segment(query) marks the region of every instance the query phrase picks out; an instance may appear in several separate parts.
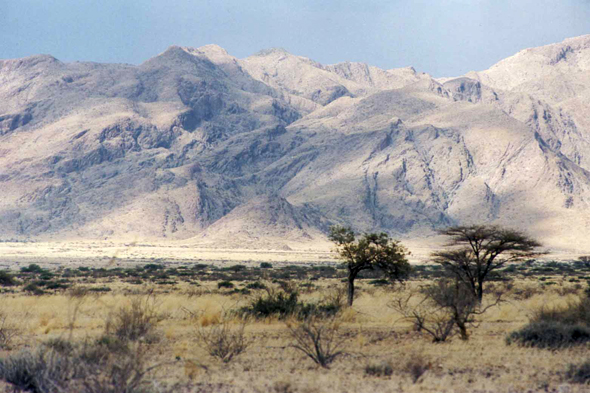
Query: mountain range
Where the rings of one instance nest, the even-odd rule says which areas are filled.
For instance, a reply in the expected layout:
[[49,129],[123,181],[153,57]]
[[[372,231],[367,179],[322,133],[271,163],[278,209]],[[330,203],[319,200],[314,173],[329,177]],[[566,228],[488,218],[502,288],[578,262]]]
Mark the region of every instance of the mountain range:
[[486,70],[450,78],[434,78],[411,67],[387,70],[352,62],[327,65],[277,49],[266,50],[244,59],[235,58],[216,45],[193,48],[175,46],[139,65],[62,62],[48,55],[0,61],[0,238],[59,240],[86,239],[177,241],[214,247],[303,249],[326,244],[326,233],[332,224],[350,225],[358,231],[385,231],[400,239],[428,239],[437,229],[456,224],[491,223],[524,230],[555,250],[590,251],[590,108],[590,34],[539,48],[526,49]]

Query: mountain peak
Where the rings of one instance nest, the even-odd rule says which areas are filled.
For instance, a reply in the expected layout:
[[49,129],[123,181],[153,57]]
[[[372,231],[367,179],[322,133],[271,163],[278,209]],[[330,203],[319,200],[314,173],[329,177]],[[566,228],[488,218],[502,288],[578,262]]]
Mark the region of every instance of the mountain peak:
[[273,47],[275,48],[270,48],[261,50],[253,55],[252,56],[262,57],[271,55],[275,54],[290,55],[292,54],[286,50],[286,49],[278,47]]
[[8,59],[4,60],[0,59],[0,67],[21,68],[21,67],[28,68],[32,67],[36,65],[40,64],[55,65],[63,63],[51,55],[43,54],[39,54],[17,59]]
[[227,56],[230,54],[225,49],[218,45],[214,44],[208,44],[197,48],[198,51],[203,52],[209,54],[209,53],[219,55]]

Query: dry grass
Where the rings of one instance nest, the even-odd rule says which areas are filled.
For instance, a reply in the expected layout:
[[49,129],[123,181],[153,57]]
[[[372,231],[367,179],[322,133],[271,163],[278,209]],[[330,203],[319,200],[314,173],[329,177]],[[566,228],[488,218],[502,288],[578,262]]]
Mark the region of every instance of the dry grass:
[[[537,308],[565,305],[577,298],[576,294],[565,294],[560,286],[542,287],[537,281],[514,282],[517,291],[511,290],[506,296],[506,301],[481,316],[468,341],[455,338],[446,343],[432,344],[430,337],[413,330],[413,325],[388,306],[393,296],[392,290],[363,285],[353,307],[337,316],[339,341],[345,340],[344,354],[333,361],[329,370],[314,365],[305,354],[290,347],[293,340],[285,321],[274,318],[252,321],[248,325],[243,338],[249,342],[248,350],[233,358],[231,363],[220,362],[210,356],[207,349],[200,345],[196,329],[204,327],[211,329],[225,322],[239,328],[241,320],[228,318],[232,311],[247,305],[250,297],[239,293],[223,294],[215,291],[216,282],[204,284],[200,295],[190,294],[182,284],[157,292],[157,318],[152,322],[160,340],[146,343],[147,364],[165,364],[154,372],[160,386],[180,384],[179,392],[336,392],[344,391],[365,392],[483,392],[554,391],[568,387],[570,392],[590,391],[585,385],[568,382],[566,375],[568,365],[581,363],[587,359],[588,346],[552,351],[505,345],[505,338],[508,333],[523,326]],[[13,354],[26,347],[33,347],[53,338],[63,338],[79,342],[98,338],[104,333],[109,316],[126,306],[131,306],[135,295],[128,296],[129,284],[110,284],[114,290],[106,294],[87,294],[83,300],[67,293],[53,295],[31,296],[20,293],[0,293],[1,308],[20,332],[12,341],[10,350],[0,348],[0,358]],[[316,281],[317,289],[301,295],[301,301],[319,301],[325,297],[328,289],[343,285],[337,280]],[[372,373],[365,372],[368,365],[388,365],[389,369]],[[133,286],[133,292],[146,295],[152,288],[146,286]],[[533,287],[532,295],[522,296],[520,288]],[[423,282],[410,282],[403,291],[409,291]],[[286,322],[294,326],[299,322],[292,320]]]

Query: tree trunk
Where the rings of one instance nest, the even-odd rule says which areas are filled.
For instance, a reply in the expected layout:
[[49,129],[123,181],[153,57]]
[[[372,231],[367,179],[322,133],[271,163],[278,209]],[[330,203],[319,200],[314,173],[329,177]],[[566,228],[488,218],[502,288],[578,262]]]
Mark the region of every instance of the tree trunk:
[[483,282],[478,282],[477,291],[477,299],[479,304],[481,304],[483,299]]
[[458,326],[460,332],[460,336],[461,340],[468,340],[469,336],[468,335],[467,329],[465,324],[459,322],[455,324]]
[[351,306],[353,305],[354,295],[355,288],[354,287],[354,282],[355,276],[351,275],[349,275],[348,282],[348,305]]

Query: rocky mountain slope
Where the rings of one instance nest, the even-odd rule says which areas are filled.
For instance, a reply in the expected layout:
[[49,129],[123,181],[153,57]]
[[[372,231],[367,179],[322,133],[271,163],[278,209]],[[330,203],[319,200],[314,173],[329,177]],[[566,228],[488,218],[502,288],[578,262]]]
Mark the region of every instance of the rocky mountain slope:
[[179,240],[216,247],[307,248],[325,244],[325,233],[331,224],[340,223],[365,231],[383,230],[402,238],[426,237],[438,228],[457,223],[498,223],[526,230],[553,248],[590,251],[586,241],[590,233],[590,35],[550,46],[525,50],[485,71],[436,80],[411,68],[384,70],[358,63],[326,65],[276,49],[264,51],[245,59],[237,59],[216,45],[194,48],[174,47],[138,66],[88,63],[64,63],[47,55],[0,61],[0,232],[2,238]]

